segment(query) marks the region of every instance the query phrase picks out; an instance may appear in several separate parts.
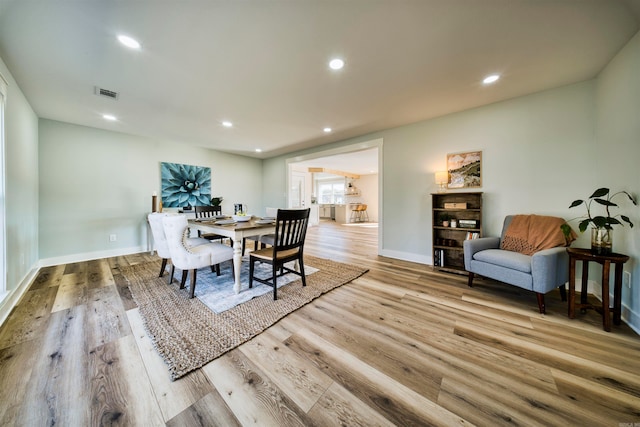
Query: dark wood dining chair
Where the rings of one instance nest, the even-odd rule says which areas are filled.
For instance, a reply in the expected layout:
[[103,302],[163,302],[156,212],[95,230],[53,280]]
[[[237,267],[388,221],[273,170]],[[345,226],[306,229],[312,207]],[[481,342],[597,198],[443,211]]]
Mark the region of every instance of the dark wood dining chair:
[[[304,243],[308,224],[310,209],[277,210],[275,237],[272,247],[254,251],[249,254],[249,288],[251,288],[254,280],[273,287],[273,299],[277,301],[277,278],[289,272],[301,276],[303,286],[306,286],[306,279],[304,271],[303,254]],[[272,275],[270,279],[254,277],[254,270],[255,262],[269,263],[272,267]],[[296,261],[300,271],[284,266],[289,261]]]
[[[216,216],[222,215],[222,207],[219,205],[215,206],[194,206],[195,214],[195,218],[208,218],[215,219]],[[222,243],[227,237],[218,234],[212,233],[203,233],[198,229],[198,236],[204,238],[208,240],[220,240]]]

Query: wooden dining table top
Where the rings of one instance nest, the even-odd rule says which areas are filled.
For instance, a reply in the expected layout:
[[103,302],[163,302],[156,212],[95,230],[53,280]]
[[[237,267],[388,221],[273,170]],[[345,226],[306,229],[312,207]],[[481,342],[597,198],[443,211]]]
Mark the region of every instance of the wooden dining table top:
[[243,230],[265,228],[272,228],[275,224],[275,219],[267,223],[258,222],[264,219],[263,218],[257,217],[253,217],[248,221],[236,221],[232,223],[224,224],[217,223],[220,221],[225,221],[233,219],[230,217],[222,218],[218,217],[216,218],[209,218],[189,219],[188,223],[196,227],[201,226],[230,230]]

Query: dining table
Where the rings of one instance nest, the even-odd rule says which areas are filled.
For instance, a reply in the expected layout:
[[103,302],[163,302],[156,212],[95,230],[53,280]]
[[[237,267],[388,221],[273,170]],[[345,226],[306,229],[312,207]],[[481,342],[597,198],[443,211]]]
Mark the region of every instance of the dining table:
[[242,288],[241,279],[242,253],[242,243],[244,238],[259,239],[260,236],[275,233],[275,218],[265,218],[253,217],[248,221],[235,221],[229,218],[212,217],[211,218],[188,219],[189,228],[207,233],[212,233],[224,236],[231,239],[234,251],[233,255],[234,277],[234,290],[237,295]]

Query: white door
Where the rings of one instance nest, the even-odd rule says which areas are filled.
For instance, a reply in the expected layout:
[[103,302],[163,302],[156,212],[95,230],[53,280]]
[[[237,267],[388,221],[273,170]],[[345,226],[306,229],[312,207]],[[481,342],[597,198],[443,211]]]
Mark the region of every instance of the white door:
[[306,177],[306,173],[293,171],[292,170],[291,175],[289,195],[289,208],[305,208],[305,199]]

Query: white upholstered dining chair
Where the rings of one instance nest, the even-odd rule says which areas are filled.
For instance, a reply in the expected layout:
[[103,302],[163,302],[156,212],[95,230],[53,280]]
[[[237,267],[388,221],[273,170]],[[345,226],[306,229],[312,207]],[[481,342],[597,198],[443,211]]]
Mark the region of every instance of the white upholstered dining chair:
[[[162,260],[159,276],[157,277],[162,277],[167,266],[167,262],[171,257],[164,230],[162,218],[169,215],[178,215],[176,214],[155,212],[148,215],[148,220],[151,230],[154,242],[154,247],[157,254]],[[209,240],[202,238],[186,238],[186,244],[191,247],[209,243]],[[175,267],[172,262],[169,284],[173,281]]]
[[218,276],[219,274],[219,264],[225,261],[232,260],[233,256],[233,248],[217,243],[210,242],[202,245],[194,246],[188,246],[188,225],[186,216],[180,215],[162,217],[164,230],[173,266],[183,270],[183,273],[180,288],[184,288],[185,286],[187,272],[191,270],[190,291],[190,298],[194,297],[196,283],[197,269],[209,266],[213,269],[215,265]]

